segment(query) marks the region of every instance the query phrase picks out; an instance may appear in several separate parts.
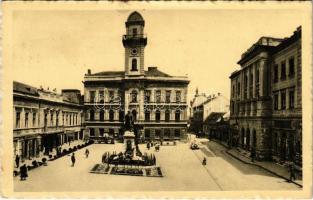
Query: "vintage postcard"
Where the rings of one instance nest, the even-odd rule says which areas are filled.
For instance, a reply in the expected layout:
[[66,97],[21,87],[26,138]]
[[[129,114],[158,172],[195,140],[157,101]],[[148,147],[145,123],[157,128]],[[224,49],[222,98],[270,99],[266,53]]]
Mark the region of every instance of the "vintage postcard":
[[17,2],[5,1],[3,4],[1,91],[1,153],[1,191],[3,196],[21,198],[35,197],[72,198],[116,197],[125,198],[311,198],[312,190],[312,2],[306,2],[87,2]]

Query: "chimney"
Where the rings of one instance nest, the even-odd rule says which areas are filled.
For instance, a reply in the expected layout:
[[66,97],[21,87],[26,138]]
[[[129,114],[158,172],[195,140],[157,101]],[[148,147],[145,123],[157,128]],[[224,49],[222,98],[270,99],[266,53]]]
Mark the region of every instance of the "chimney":
[[87,72],[88,75],[91,75],[91,69],[88,69]]
[[148,67],[148,71],[156,70],[158,68],[154,66],[151,67]]

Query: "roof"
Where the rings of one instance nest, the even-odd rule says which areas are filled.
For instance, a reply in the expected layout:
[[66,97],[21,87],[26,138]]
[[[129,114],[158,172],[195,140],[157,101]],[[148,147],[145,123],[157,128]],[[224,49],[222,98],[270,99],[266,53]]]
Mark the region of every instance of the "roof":
[[136,11],[135,11],[131,13],[128,18],[125,24],[126,24],[126,28],[127,27],[131,25],[139,25],[144,26],[145,24],[144,20],[140,13],[139,13]]
[[92,74],[87,74],[90,76],[105,76],[109,77],[116,76],[124,76],[125,72],[123,71],[103,71],[101,72],[100,72]]
[[[88,76],[95,76],[112,77],[124,77],[125,73],[124,71],[104,71],[100,72],[91,74],[88,74]],[[145,71],[145,76],[148,77],[173,77],[157,69],[157,67],[148,67],[148,69],[149,70]]]
[[129,16],[127,20],[128,22],[133,21],[144,21],[143,16],[142,18],[141,14],[136,11],[135,11],[133,12],[129,15]]
[[38,88],[22,83],[15,81],[13,81],[13,92],[16,92],[25,94],[35,96],[39,97]]
[[145,76],[150,77],[171,77],[171,76],[159,70],[155,67],[148,67],[148,71],[145,71]]
[[301,26],[297,28],[296,31],[294,31],[293,35],[287,38],[286,38],[275,48],[274,53],[276,53],[286,48],[292,44],[298,41],[301,37],[301,32],[302,34],[301,27]]
[[278,45],[280,44],[280,42],[284,39],[269,37],[261,37],[257,42],[252,45],[249,49],[242,54],[240,60],[236,63],[242,65],[249,60],[259,53],[263,51],[269,51],[273,49]]
[[208,123],[210,124],[218,122],[220,119],[221,118],[227,113],[223,112],[213,112],[209,115],[208,115],[204,122],[204,123]]

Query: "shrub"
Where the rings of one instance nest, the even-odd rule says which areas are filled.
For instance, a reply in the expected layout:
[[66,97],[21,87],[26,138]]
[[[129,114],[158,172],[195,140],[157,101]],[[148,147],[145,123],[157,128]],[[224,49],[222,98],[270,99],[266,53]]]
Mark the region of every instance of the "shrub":
[[73,151],[72,147],[71,149],[70,147],[68,150],[69,153]]
[[33,168],[31,166],[27,166],[27,169],[30,170]]
[[47,159],[46,158],[42,158],[42,162],[45,163],[46,163]]
[[54,159],[57,159],[59,157],[56,155],[55,154]]
[[77,149],[76,145],[74,148],[73,146],[73,150],[76,151]]
[[38,164],[36,160],[32,161],[33,168],[34,167],[38,167]]
[[52,155],[51,155],[48,156],[50,160],[52,157]]

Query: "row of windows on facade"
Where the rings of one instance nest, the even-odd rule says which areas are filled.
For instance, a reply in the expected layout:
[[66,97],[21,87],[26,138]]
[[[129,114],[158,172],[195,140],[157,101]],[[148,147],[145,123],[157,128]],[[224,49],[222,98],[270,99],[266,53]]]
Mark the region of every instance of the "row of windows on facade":
[[[249,96],[252,97],[253,95],[253,75],[250,69],[249,81],[249,85],[248,82],[248,72],[245,72],[244,81],[244,97],[246,100],[248,92],[249,89]],[[288,60],[289,72],[289,78],[293,78],[295,74],[295,61],[294,57],[290,57]],[[256,67],[255,76],[255,96],[259,98],[259,68],[257,63]],[[286,80],[287,75],[286,68],[286,60],[285,60],[280,63],[280,80]],[[278,82],[279,69],[279,65],[277,63],[274,67],[273,80],[274,84]],[[239,98],[240,94],[240,84],[238,81],[236,89],[234,84],[232,90],[232,97],[234,98],[237,91],[237,95]]]
[[[91,103],[96,102],[104,103],[105,98],[104,91],[99,91],[99,94],[97,99],[95,99],[95,91],[90,91],[90,101]],[[131,103],[137,103],[138,101],[138,94],[136,90],[134,90],[130,93],[130,97]],[[155,94],[155,101],[159,104],[162,100],[161,90],[157,90]],[[165,93],[165,102],[167,103],[171,103],[171,91],[169,90],[168,89]],[[151,91],[146,90],[145,92],[144,101],[147,102],[151,102]],[[181,102],[181,91],[176,91],[175,94],[175,102]],[[109,102],[113,102],[113,101],[118,99],[114,98],[114,91],[109,91]],[[121,101],[121,98],[118,100]]]
[[[160,129],[155,129],[155,133],[154,137],[157,138],[162,138],[160,137],[169,138],[171,137],[171,129],[164,129],[164,133],[162,136]],[[150,138],[151,136],[151,130],[149,129],[145,129],[144,134],[145,138]],[[174,129],[174,137],[179,138],[181,133],[180,129]],[[95,128],[90,128],[89,131],[91,137],[95,136]],[[103,137],[105,132],[104,129],[105,128],[99,128],[99,134],[102,138]],[[115,129],[109,129],[109,134],[113,135],[115,133],[114,130]]]
[[[156,110],[155,115],[155,121],[160,121],[161,119],[161,112],[158,110]],[[165,113],[165,121],[169,122],[170,121],[170,117],[171,115],[170,110],[166,110]],[[145,111],[145,121],[150,121],[151,114],[149,110]],[[113,110],[110,110],[109,113],[109,121],[114,121],[114,116],[115,114]],[[180,121],[180,116],[181,114],[179,110],[176,110],[175,113],[175,121]],[[94,110],[90,110],[90,114],[89,119],[92,121],[96,120],[95,119],[95,114]],[[119,121],[122,122],[124,121],[124,111],[120,111],[119,114]],[[100,113],[100,121],[104,121],[105,119],[105,114],[104,110],[101,110]],[[136,120],[137,116],[137,112],[138,111],[134,110],[132,112],[133,119]]]
[[[276,110],[286,110],[287,108],[286,101],[287,103],[287,95],[286,95],[288,92],[289,105],[288,109],[294,109],[295,107],[295,92],[294,88],[290,88],[287,93],[287,89],[279,90],[281,91],[276,91],[274,94],[273,109]],[[234,113],[238,114],[239,112],[239,107],[237,103],[231,102],[231,109],[232,113]],[[242,111],[245,112],[245,106],[242,106]],[[254,107],[254,111],[256,111],[257,108],[255,103]],[[249,110],[250,106],[248,106],[247,112],[251,111]],[[279,94],[280,96],[280,108],[279,105]]]
[[[70,125],[70,126],[74,125],[78,125],[78,114],[74,113],[72,114],[62,114],[62,124],[65,125]],[[56,113],[56,119],[54,124],[54,113],[50,113],[50,126],[56,125],[54,126],[59,126],[59,113]],[[26,112],[25,111],[24,122],[24,128],[29,128],[30,126],[30,122],[29,117],[30,119],[30,113]],[[16,112],[16,128],[21,128],[21,112]],[[32,127],[36,127],[37,123],[37,114],[36,112],[32,112]],[[48,124],[48,115],[49,114],[45,113],[44,118],[44,126],[45,128]],[[65,124],[64,122],[65,120]]]
[[[287,75],[287,71],[286,60],[282,61],[281,61],[280,65],[276,64],[274,65],[273,82],[276,83],[278,82],[279,78],[279,70],[280,72],[280,80],[286,80]],[[292,78],[295,76],[295,61],[294,57],[290,57],[288,60],[288,65],[289,71],[288,75],[291,79]]]
[[[246,100],[247,96],[249,90],[249,96],[252,97],[253,95],[253,80],[254,82],[253,72],[252,74],[250,69],[248,73],[248,68],[245,73],[244,71],[244,97]],[[259,68],[257,64],[255,75],[255,96],[258,97],[259,97]],[[241,89],[240,84],[240,82],[237,83],[237,87],[236,89],[234,84],[232,90],[232,97],[234,98],[237,91],[237,96],[239,97],[241,92],[240,89]],[[248,82],[248,76],[249,76],[249,85]],[[248,75],[249,73],[250,75]]]

